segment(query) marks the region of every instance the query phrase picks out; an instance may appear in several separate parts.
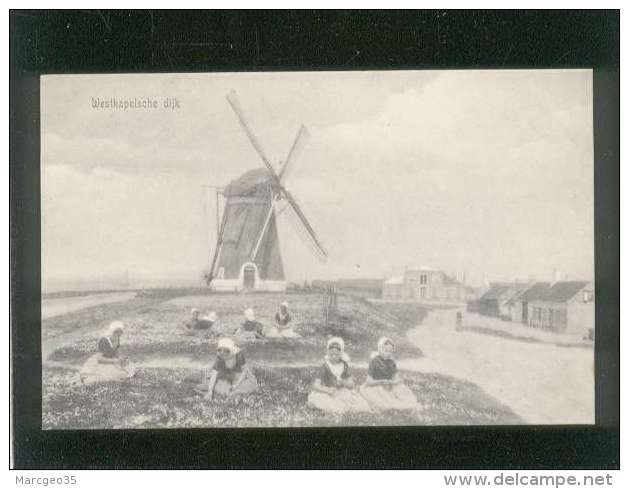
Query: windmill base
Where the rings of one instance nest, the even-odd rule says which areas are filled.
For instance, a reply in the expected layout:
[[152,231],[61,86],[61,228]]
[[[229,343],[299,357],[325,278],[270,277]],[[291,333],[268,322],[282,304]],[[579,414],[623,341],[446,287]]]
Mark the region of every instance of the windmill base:
[[254,286],[250,288],[245,287],[243,280],[237,279],[216,279],[211,282],[210,287],[211,290],[219,292],[241,292],[247,290],[256,291],[279,292],[286,292],[287,282],[283,280],[256,280]]

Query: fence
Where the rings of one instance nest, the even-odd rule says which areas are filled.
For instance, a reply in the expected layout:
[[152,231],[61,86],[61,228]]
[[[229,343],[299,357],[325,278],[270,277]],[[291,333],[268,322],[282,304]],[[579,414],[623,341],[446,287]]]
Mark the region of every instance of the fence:
[[335,284],[326,284],[324,292],[322,296],[323,305],[323,312],[324,320],[326,328],[329,326],[330,320],[334,316],[337,311],[337,289]]

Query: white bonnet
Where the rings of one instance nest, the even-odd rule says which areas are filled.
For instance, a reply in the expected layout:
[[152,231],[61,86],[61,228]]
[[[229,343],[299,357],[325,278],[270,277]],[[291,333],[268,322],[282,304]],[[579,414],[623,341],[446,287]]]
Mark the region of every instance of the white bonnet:
[[125,328],[125,324],[121,321],[115,320],[117,321],[112,321],[108,326],[107,331],[108,335],[113,335],[116,331],[120,331],[123,332]]
[[236,354],[240,352],[240,349],[236,344],[233,339],[226,337],[219,339],[217,345],[217,349],[221,348],[228,349],[232,354]]
[[254,312],[252,308],[248,308],[244,311],[244,315],[246,319],[250,321],[254,321],[255,320],[255,316]]

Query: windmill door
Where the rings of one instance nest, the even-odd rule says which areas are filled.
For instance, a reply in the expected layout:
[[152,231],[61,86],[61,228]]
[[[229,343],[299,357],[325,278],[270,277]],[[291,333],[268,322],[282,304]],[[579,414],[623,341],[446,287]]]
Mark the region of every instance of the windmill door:
[[243,283],[245,290],[251,290],[255,288],[255,268],[252,266],[245,266],[243,274]]
[[528,302],[522,302],[522,321],[524,324],[528,324]]

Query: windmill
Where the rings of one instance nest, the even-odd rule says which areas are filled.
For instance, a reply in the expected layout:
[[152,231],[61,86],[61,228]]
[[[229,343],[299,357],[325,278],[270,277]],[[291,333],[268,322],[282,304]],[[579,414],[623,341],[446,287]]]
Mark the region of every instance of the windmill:
[[[248,171],[228,184],[221,192],[225,202],[223,211],[217,231],[217,240],[207,280],[212,289],[233,291],[248,290],[266,290],[283,291],[287,287],[278,236],[276,216],[288,208],[297,217],[315,255],[322,260],[327,259],[327,253],[297,202],[284,185],[282,179],[307,134],[306,127],[301,126],[279,171],[275,170],[245,118],[234,91],[226,97],[238,120],[265,167]],[[284,209],[278,210],[280,203],[285,203]]]

